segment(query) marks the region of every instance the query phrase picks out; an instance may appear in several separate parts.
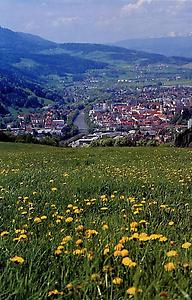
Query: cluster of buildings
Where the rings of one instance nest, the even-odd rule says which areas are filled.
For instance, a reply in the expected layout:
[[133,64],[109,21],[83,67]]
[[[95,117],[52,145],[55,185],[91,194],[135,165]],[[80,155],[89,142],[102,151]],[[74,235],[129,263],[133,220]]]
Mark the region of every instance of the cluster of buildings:
[[[156,139],[160,142],[166,142],[172,140],[173,136],[173,126],[171,126],[171,121],[176,113],[180,112],[186,107],[192,107],[192,98],[188,99],[187,101],[169,98],[170,97],[164,98],[159,97],[154,99],[142,99],[142,101],[138,100],[125,101],[114,103],[116,102],[108,103],[104,102],[99,104],[94,105],[92,110],[90,110],[89,115],[90,118],[95,127],[102,131],[125,131],[128,133],[133,135],[133,138],[140,135],[140,138]],[[174,130],[179,131],[187,127],[187,125],[174,125]]]
[[[101,93],[100,100],[96,99],[94,104],[89,112],[89,119],[93,126],[93,134],[86,134],[87,129],[82,131],[79,125],[75,123],[79,129],[79,133],[85,132],[84,136],[75,138],[71,143],[72,147],[88,145],[94,141],[107,136],[114,138],[129,136],[133,141],[144,140],[155,140],[161,143],[172,141],[175,133],[187,128],[187,124],[172,125],[172,119],[186,109],[192,110],[192,87],[161,87],[151,86],[133,89],[117,85],[105,90],[105,96],[109,94],[108,100],[101,100],[103,98]],[[48,135],[55,135],[62,138],[64,133],[67,129],[69,117],[73,116],[70,120],[74,119],[74,109],[69,105],[56,104],[45,107],[39,112],[18,115],[17,120],[17,126],[12,127],[9,123],[7,128],[12,131],[15,135],[26,134],[30,134],[34,135],[38,138],[42,138]],[[78,103],[76,112],[88,104],[90,99],[92,99],[91,94],[86,94],[87,86],[83,86],[83,88],[76,87],[71,87],[71,92],[73,96],[73,100]],[[192,118],[188,123],[188,128],[192,128]],[[77,135],[77,133],[72,133],[72,135]],[[95,82],[90,83],[95,85]]]
[[59,108],[52,106],[48,106],[50,107],[46,107],[43,111],[39,112],[32,113],[26,114],[19,114],[17,118],[17,127],[12,128],[12,126],[8,124],[7,129],[11,130],[15,135],[26,134],[32,134],[37,136],[38,137],[42,137],[47,134],[61,136],[62,134],[63,129],[67,126],[67,120],[72,111],[68,109]]

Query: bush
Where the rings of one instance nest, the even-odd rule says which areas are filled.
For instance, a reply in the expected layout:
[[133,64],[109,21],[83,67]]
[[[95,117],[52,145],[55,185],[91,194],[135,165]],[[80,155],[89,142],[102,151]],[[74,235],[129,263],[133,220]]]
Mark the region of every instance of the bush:
[[127,137],[124,137],[116,139],[114,146],[117,147],[132,147],[136,146],[136,143]]
[[146,146],[150,147],[154,147],[158,146],[158,142],[155,140],[149,140],[148,142],[147,140]]
[[110,138],[103,138],[105,139],[101,139],[100,142],[100,146],[103,147],[113,147],[115,142],[114,139]]
[[58,139],[51,137],[44,137],[46,138],[42,139],[40,143],[44,145],[55,146],[59,146],[59,142]]
[[147,142],[146,140],[140,140],[136,142],[136,146],[141,147],[146,146]]
[[32,144],[30,143],[34,144],[37,144],[38,142],[38,140],[30,134],[26,134],[19,136],[15,137],[15,142],[20,143],[27,143]]
[[15,140],[15,139],[14,135],[9,132],[1,131],[0,132],[0,141],[7,142],[14,142]]

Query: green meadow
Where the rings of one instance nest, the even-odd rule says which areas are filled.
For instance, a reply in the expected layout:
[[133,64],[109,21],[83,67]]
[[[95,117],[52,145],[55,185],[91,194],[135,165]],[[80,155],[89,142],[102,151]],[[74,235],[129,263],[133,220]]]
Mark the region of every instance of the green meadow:
[[87,300],[156,299],[192,299],[192,151],[188,149],[158,147],[132,148],[103,148],[65,149],[34,145],[0,143],[0,285],[0,300],[6,300],[83,299]]

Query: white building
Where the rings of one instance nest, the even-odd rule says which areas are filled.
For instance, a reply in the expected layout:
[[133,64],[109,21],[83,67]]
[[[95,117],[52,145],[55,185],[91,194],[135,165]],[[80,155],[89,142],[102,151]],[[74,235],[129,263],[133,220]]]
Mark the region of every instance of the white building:
[[192,118],[188,120],[188,129],[191,129],[192,127]]

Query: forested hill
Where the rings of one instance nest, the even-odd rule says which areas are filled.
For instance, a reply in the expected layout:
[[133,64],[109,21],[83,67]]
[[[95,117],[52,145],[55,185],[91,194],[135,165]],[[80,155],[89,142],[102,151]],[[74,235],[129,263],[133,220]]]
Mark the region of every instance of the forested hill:
[[139,51],[134,51],[119,47],[94,44],[77,44],[73,43],[69,44],[58,44],[46,40],[39,37],[28,34],[14,32],[10,30],[1,28],[0,31],[0,68],[12,70],[26,76],[28,76],[32,79],[41,80],[46,76],[52,74],[60,76],[64,76],[67,74],[84,74],[90,70],[101,70],[113,66],[115,66],[118,71],[118,65],[123,62],[127,64],[153,64],[157,63],[176,64],[183,64],[192,62],[192,59],[178,58],[173,57],[169,58],[165,56],[157,54],[151,54]]
[[35,109],[40,108],[48,102],[52,101],[56,101],[58,102],[62,100],[61,96],[53,90],[48,89],[48,88],[43,86],[43,84],[39,84],[36,82],[29,80],[23,76],[17,74],[17,72],[13,72],[5,70],[0,69],[0,117],[9,114],[12,109],[20,110],[21,109],[31,109],[29,108]]
[[29,34],[19,33],[14,32],[10,30],[1,28],[0,31],[0,58],[1,56],[0,65],[1,69],[8,69],[23,75],[28,76],[32,79],[41,80],[43,76],[47,76],[51,74],[62,76],[64,76],[69,73],[74,74],[80,73],[84,73],[90,69],[101,69],[107,66],[107,64],[94,61],[89,59],[73,56],[65,51],[57,44]]
[[50,99],[56,101],[62,97],[54,92],[50,91],[49,86],[51,82],[51,89],[57,91],[59,86],[53,86],[55,77],[59,83],[65,83],[68,79],[72,82],[79,81],[96,76],[106,79],[115,77],[116,79],[123,74],[126,76],[125,70],[132,66],[151,66],[164,64],[178,67],[192,62],[192,57],[191,59],[179,57],[168,57],[158,54],[151,54],[140,51],[130,50],[120,47],[95,44],[77,43],[58,44],[30,34],[14,32],[8,29],[0,28],[0,114],[3,115],[10,111],[11,108],[17,108],[24,107],[31,108],[42,107],[44,99]]

